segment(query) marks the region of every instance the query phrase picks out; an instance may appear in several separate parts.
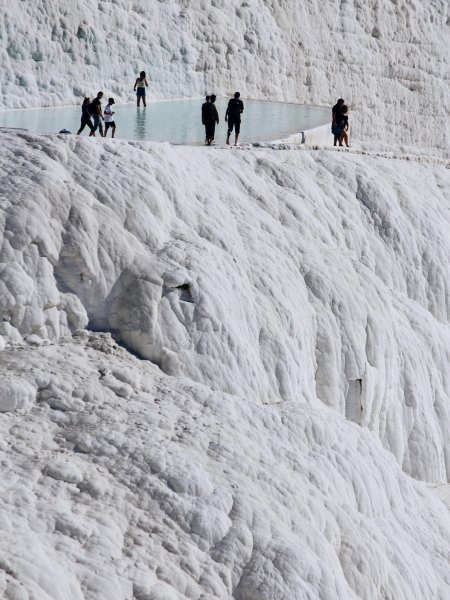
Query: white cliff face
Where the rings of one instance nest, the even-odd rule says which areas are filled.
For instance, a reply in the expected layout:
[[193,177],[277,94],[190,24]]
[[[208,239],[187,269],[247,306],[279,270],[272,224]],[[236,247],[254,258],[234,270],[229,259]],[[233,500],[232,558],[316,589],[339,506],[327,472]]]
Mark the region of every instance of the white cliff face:
[[444,600],[450,589],[448,566],[450,523],[448,509],[435,497],[435,491],[403,474],[391,453],[384,451],[374,435],[324,406],[302,404],[301,399],[264,405],[249,397],[226,394],[186,379],[167,376],[150,363],[133,358],[104,335],[81,332],[73,338],[36,348],[30,346],[4,350],[1,355],[2,368],[33,391],[33,404],[0,416],[0,457],[2,468],[0,483],[0,595],[7,600],[26,599],[166,600],[207,599],[251,600],[421,598]]
[[98,331],[111,331],[126,348],[158,365],[168,375],[186,377],[213,389],[266,403],[294,401],[313,406],[327,406],[361,426],[368,427],[409,475],[430,482],[443,482],[448,478],[449,378],[448,282],[450,278],[450,249],[448,245],[450,172],[439,161],[424,163],[319,151],[257,149],[238,151],[174,148],[167,145],[38,136],[26,133],[4,133],[1,166],[4,199],[1,254],[3,295],[1,311],[3,343],[55,339],[87,326]]
[[[409,600],[446,600],[450,595],[449,396],[450,171],[444,160],[296,148],[205,149],[2,130],[0,142],[0,597],[10,600]],[[240,91],[246,96],[329,104],[342,94],[351,104],[354,133],[362,145],[416,145],[419,155],[449,151],[449,16],[446,2],[334,2],[204,1],[22,2],[10,0],[0,10],[0,107],[17,107],[70,104],[99,89],[130,102],[135,74],[143,68],[149,72],[153,97],[176,97]]]
[[135,74],[145,68],[151,80],[150,94],[154,97],[201,96],[212,90],[219,94],[232,93],[238,88],[244,96],[330,105],[340,96],[344,96],[351,106],[353,135],[364,141],[448,149],[450,137],[448,114],[450,110],[449,72],[450,16],[447,2],[436,0],[428,3],[384,0],[327,2],[326,7],[314,0],[298,2],[278,2],[258,0],[205,0],[154,2],[143,0],[116,0],[112,2],[82,0],[72,3],[39,0],[32,3],[13,0],[3,5],[0,28],[1,78],[0,107],[50,106],[77,103],[85,94],[92,95],[100,89],[122,101],[132,101]]

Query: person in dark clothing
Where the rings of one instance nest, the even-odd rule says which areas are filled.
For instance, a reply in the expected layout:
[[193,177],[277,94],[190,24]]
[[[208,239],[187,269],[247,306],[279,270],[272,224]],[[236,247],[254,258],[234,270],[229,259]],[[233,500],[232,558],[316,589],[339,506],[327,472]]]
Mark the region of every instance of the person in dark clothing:
[[345,104],[344,99],[340,98],[337,102],[332,109],[332,125],[331,130],[334,137],[334,145],[335,147],[339,141],[341,146],[340,140],[343,128],[343,114],[342,109]]
[[346,146],[349,147],[349,142],[348,144],[349,139],[348,134],[349,125],[348,120],[348,107],[344,104],[342,107],[342,130],[341,135],[339,141],[339,145],[343,147],[343,141],[345,141]]
[[103,126],[102,124],[103,116],[101,108],[101,100],[103,96],[103,92],[99,91],[95,99],[93,100],[89,106],[90,113],[93,118],[94,126],[94,132],[98,129],[102,138],[104,136],[103,131]]
[[233,98],[229,100],[228,105],[225,116],[225,121],[228,122],[228,132],[226,142],[228,146],[230,142],[230,137],[234,127],[235,133],[235,147],[238,143],[238,140],[240,132],[241,115],[244,110],[244,105],[240,98],[240,93],[236,92]]
[[82,106],[82,111],[81,122],[80,127],[77,133],[78,136],[85,129],[86,124],[90,130],[89,136],[95,136],[94,127],[91,120],[91,116],[89,108],[90,102],[90,98],[86,97],[83,101]]
[[210,102],[206,103],[205,112],[204,116],[202,115],[204,122],[206,134],[206,141],[207,145],[211,145],[214,140],[215,131],[215,127],[219,122],[219,117],[215,103],[216,97],[213,93],[210,97]]
[[205,101],[202,105],[202,123],[205,127],[205,142],[207,142],[206,129],[205,115],[208,113],[210,101],[210,95],[206,95],[205,100]]

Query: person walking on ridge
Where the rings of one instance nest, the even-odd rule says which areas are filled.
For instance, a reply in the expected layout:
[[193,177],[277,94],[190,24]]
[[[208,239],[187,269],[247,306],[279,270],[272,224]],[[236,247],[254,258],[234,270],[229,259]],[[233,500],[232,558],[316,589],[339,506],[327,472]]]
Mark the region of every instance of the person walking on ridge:
[[215,127],[219,122],[219,117],[215,103],[216,97],[213,93],[210,97],[210,102],[206,104],[204,117],[202,113],[202,116],[204,120],[206,135],[206,141],[207,145],[211,145],[214,141],[215,131]]
[[228,122],[228,132],[226,142],[228,146],[230,142],[230,137],[234,127],[235,130],[235,141],[234,145],[237,146],[240,132],[241,116],[244,110],[244,105],[240,98],[240,93],[235,91],[234,97],[228,101],[228,105],[225,116],[225,121]]
[[342,109],[345,104],[344,99],[340,98],[337,102],[332,109],[332,125],[331,130],[334,137],[334,145],[335,147],[339,141],[339,145],[342,145],[341,140],[341,136],[343,129],[343,114]]
[[137,103],[137,107],[140,107],[140,103],[142,98],[144,108],[146,105],[146,89],[148,86],[148,84],[145,71],[141,71],[139,77],[135,81],[134,87],[134,91],[136,91]]
[[77,135],[81,134],[85,127],[87,125],[90,130],[89,136],[95,136],[95,132],[93,124],[91,120],[91,116],[89,108],[91,102],[89,97],[85,97],[82,104],[82,111],[81,122],[79,130],[77,131]]
[[98,128],[101,137],[103,137],[103,124],[102,126],[103,116],[101,106],[101,100],[103,96],[103,91],[99,91],[95,99],[93,100],[89,106],[90,113],[93,118],[94,126],[94,133]]
[[116,126],[115,121],[113,115],[116,113],[112,109],[112,105],[116,104],[113,98],[109,98],[108,103],[104,110],[104,116],[105,128],[104,137],[107,137],[107,131],[111,126],[112,132],[112,138],[116,137],[115,136]]

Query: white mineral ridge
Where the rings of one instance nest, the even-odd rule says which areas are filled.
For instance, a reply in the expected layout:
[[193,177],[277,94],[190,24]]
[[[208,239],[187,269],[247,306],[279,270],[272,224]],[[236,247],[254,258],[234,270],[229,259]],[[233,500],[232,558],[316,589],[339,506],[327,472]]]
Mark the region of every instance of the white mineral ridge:
[[[449,398],[450,394],[450,171],[441,159],[272,147],[230,151],[2,131],[0,138],[0,598],[18,600],[449,600],[450,588]],[[448,3],[442,0],[292,1],[191,0],[37,1],[0,1],[0,108],[20,108],[74,104],[101,89],[119,101],[133,101],[133,79],[142,68],[149,73],[151,98],[198,96],[210,91],[225,95],[239,89],[243,96],[328,105],[343,95],[351,106],[352,137],[362,146],[415,146],[415,154],[448,154],[450,135],[450,17]]]
[[238,89],[247,97],[329,105],[342,95],[351,107],[352,134],[361,140],[447,149],[450,145],[450,15],[448,2],[444,0],[326,0],[294,0],[277,2],[273,0],[121,0],[107,1],[3,0],[0,4],[0,107],[48,106],[80,103],[81,96],[95,94],[99,89],[121,101],[134,101],[133,81],[140,70],[146,70],[150,79],[150,96],[154,98],[201,96],[208,92],[229,94]]
[[439,159],[406,159],[324,150],[256,148],[211,149],[2,131],[0,161],[0,333],[2,337],[0,403],[7,411],[0,414],[0,596],[10,600],[310,600],[447,599],[450,595],[450,521],[447,483],[449,470],[449,394],[450,171]]
[[[420,598],[445,600],[449,592],[450,521],[448,511],[427,486],[405,475],[372,434],[317,402],[309,405],[296,401],[268,404],[217,391],[183,378],[171,378],[149,363],[132,357],[103,334],[93,334],[52,346],[4,350],[2,366],[39,386],[33,410],[26,419],[16,413],[0,416],[2,478],[0,482],[0,595],[4,599],[67,600],[156,600],[213,599],[262,600]],[[113,392],[104,377],[129,384],[133,391],[127,400]],[[72,406],[53,410],[48,399],[59,396],[71,400]]]

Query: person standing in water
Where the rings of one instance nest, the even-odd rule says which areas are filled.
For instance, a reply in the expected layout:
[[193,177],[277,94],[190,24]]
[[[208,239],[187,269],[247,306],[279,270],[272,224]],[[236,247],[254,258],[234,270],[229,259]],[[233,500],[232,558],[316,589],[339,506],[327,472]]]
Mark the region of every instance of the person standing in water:
[[137,103],[137,107],[139,107],[142,98],[144,108],[146,105],[146,89],[148,86],[148,84],[145,71],[141,71],[139,76],[136,80],[134,86],[134,90],[136,91]]
[[206,103],[206,108],[204,117],[204,121],[206,134],[206,141],[207,145],[211,145],[214,141],[215,130],[215,126],[219,123],[219,117],[215,103],[216,97],[213,93],[210,97],[210,102]]
[[240,132],[241,116],[244,110],[244,105],[240,98],[240,93],[235,91],[234,97],[228,101],[228,105],[225,116],[225,121],[228,122],[228,132],[226,142],[228,146],[230,142],[230,137],[234,127],[235,133],[235,141],[234,146],[238,145],[238,140]]
[[206,117],[209,110],[210,99],[210,95],[206,95],[205,100],[205,101],[202,105],[201,113],[202,123],[205,127],[205,142],[207,142],[206,122],[205,117]]
[[115,121],[113,115],[116,113],[112,109],[112,105],[116,104],[113,98],[109,98],[103,114],[104,114],[105,130],[104,137],[107,137],[107,133],[110,126],[112,130],[112,138],[116,137],[115,136],[116,126]]
[[103,96],[103,91],[99,91],[95,99],[93,100],[89,106],[89,110],[92,117],[93,117],[94,127],[93,131],[95,132],[98,127],[100,134],[100,136],[103,137],[103,124],[102,126],[103,117],[101,107],[101,100]]
[[90,130],[89,136],[95,136],[94,126],[91,120],[91,116],[89,108],[90,102],[90,98],[86,97],[83,101],[82,106],[82,111],[81,122],[79,130],[77,131],[77,135],[81,134],[85,127],[87,125]]

